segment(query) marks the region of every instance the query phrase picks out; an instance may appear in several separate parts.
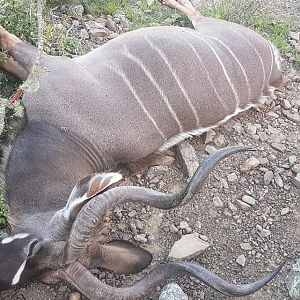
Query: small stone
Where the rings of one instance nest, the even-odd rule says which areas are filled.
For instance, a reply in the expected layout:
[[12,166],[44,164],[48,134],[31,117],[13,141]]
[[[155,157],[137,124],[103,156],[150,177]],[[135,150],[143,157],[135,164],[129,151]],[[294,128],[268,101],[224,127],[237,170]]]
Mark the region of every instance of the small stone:
[[211,143],[213,140],[216,134],[214,130],[210,129],[212,130],[208,130],[206,133],[205,144]]
[[128,214],[129,217],[131,218],[137,215],[137,211],[133,210],[131,210]]
[[206,153],[210,154],[214,153],[217,149],[214,147],[210,145],[207,145],[205,148]]
[[269,163],[268,158],[264,157],[259,157],[258,160],[259,160],[261,165],[267,165]]
[[223,214],[227,217],[232,217],[232,213],[230,212],[228,208],[225,208]]
[[185,229],[189,228],[189,226],[187,222],[185,221],[181,221],[183,222],[180,222],[179,228],[181,229]]
[[91,20],[86,22],[85,21],[85,26],[88,31],[95,29],[104,29],[104,25],[101,24],[95,21]]
[[251,135],[255,135],[257,131],[257,127],[255,125],[249,124],[248,124],[245,131],[249,134]]
[[141,235],[136,235],[134,238],[135,240],[142,243],[146,243],[148,241],[144,234],[139,234]]
[[289,163],[293,165],[297,160],[297,156],[296,155],[292,155],[290,156],[289,157]]
[[200,238],[201,239],[206,242],[208,241],[208,237],[205,235],[201,235],[199,236]]
[[213,198],[213,202],[215,206],[215,207],[220,208],[222,208],[224,205],[220,198],[219,197],[215,197]]
[[239,134],[243,133],[243,127],[240,123],[236,122],[233,127],[234,130]]
[[265,114],[269,116],[269,117],[276,118],[276,119],[279,118],[279,115],[276,113],[272,111],[270,111]]
[[252,206],[256,204],[256,200],[252,197],[247,195],[245,195],[242,197],[242,201]]
[[171,233],[177,233],[178,232],[178,228],[173,224],[171,224],[169,228]]
[[220,181],[222,185],[225,189],[228,189],[229,187],[227,181],[223,178],[221,178]]
[[292,183],[299,189],[300,189],[300,174],[299,172],[295,178],[291,178]]
[[205,295],[204,291],[200,291],[199,298],[200,300],[204,300],[205,299]]
[[259,232],[263,230],[261,229],[263,229],[261,225],[257,224],[256,227],[257,231],[259,231]]
[[229,209],[233,212],[236,212],[237,211],[237,207],[232,203],[229,201],[228,204]]
[[95,22],[99,23],[99,25],[100,23],[102,27],[105,27],[107,20],[108,19],[101,17],[99,17],[95,19]]
[[275,183],[280,187],[283,188],[284,184],[282,179],[280,175],[277,173],[276,172],[274,179],[275,179]]
[[224,147],[225,143],[226,145],[226,140],[224,136],[225,135],[220,134],[215,140],[215,144],[219,147]]
[[81,29],[78,35],[80,38],[85,39],[89,39],[89,35],[86,29]]
[[300,37],[299,39],[300,32],[295,32],[291,31],[289,34],[289,37],[293,39],[294,40],[299,41]]
[[244,267],[246,263],[246,259],[244,255],[241,255],[237,257],[236,262],[243,267]]
[[237,182],[238,181],[238,177],[237,177],[236,173],[231,173],[229,174],[228,174],[227,178],[229,182]]
[[291,104],[290,103],[287,99],[284,99],[282,103],[283,108],[288,110],[292,108]]
[[264,183],[265,185],[269,185],[272,181],[274,177],[274,176],[273,172],[268,170],[264,175]]
[[135,224],[134,223],[130,223],[129,226],[134,236],[137,235],[137,229]]
[[300,121],[300,115],[297,113],[292,114],[287,112],[286,114],[285,112],[285,116],[290,120],[296,123],[299,123]]
[[188,300],[188,296],[184,293],[179,285],[175,283],[170,283],[165,286],[164,287],[159,297],[159,300]]
[[251,206],[244,202],[239,200],[236,201],[238,207],[243,210],[246,211],[252,208],[251,207]]
[[61,292],[66,292],[67,288],[67,286],[61,286],[60,288],[59,286],[58,292],[63,293]]
[[210,245],[210,244],[200,239],[199,238],[197,233],[193,233],[195,234],[188,234],[181,237],[181,239],[175,242],[169,254],[169,257],[172,257],[178,259],[187,259],[192,258],[196,256],[206,250]]
[[262,141],[267,141],[268,139],[268,135],[264,132],[258,132],[259,139]]
[[78,292],[72,292],[71,294],[70,292],[69,299],[70,300],[81,300],[81,294]]
[[240,246],[243,250],[251,251],[253,249],[251,245],[249,244],[251,243],[241,243]]
[[266,229],[262,229],[260,232],[261,237],[263,237],[264,238],[269,236],[270,234],[271,236],[271,231]]
[[282,144],[275,142],[271,144],[272,147],[277,150],[283,153],[284,152],[286,151],[286,147]]
[[254,157],[250,157],[250,158],[246,160],[245,164],[245,168],[246,170],[250,170],[255,168],[259,166],[260,165],[260,161],[256,158]]
[[114,32],[115,34],[117,31],[117,27],[114,21],[110,19],[107,19],[106,23],[105,24],[105,25],[109,30]]
[[289,213],[290,212],[290,208],[288,207],[286,207],[282,209],[281,212],[281,216],[283,216]]
[[294,172],[296,173],[300,173],[300,164],[295,164],[297,165],[294,165],[292,169],[293,171]]

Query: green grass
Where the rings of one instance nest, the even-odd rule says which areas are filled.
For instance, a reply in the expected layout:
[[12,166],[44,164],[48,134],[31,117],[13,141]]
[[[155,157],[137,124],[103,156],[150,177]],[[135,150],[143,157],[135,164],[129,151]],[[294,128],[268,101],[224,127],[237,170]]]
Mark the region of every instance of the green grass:
[[46,53],[58,55],[62,56],[77,55],[83,54],[83,48],[80,40],[67,34],[67,30],[65,26],[55,26],[52,24],[47,24],[44,29],[44,47],[43,49]]
[[103,0],[77,0],[73,1],[67,1],[69,2],[73,2],[73,4],[80,4],[84,6],[85,10],[85,12],[94,16],[107,15],[112,15],[116,13],[118,11],[124,8],[126,4],[126,0],[109,0],[111,1]]
[[263,35],[273,43],[280,51],[283,55],[289,52],[293,52],[292,46],[288,44],[287,38],[289,33],[292,28],[293,24],[291,21],[285,20],[280,19],[273,16],[258,16],[253,19],[253,25],[254,29]]
[[131,23],[129,29],[133,30],[145,27],[157,26],[162,25],[175,25],[188,27],[192,27],[191,23],[186,16],[185,16],[165,7],[160,4],[156,3],[149,7],[146,0],[141,0],[136,3],[132,3],[126,7],[124,11],[126,16]]
[[294,53],[296,57],[295,61],[299,60],[299,54],[297,55],[294,49],[288,42],[288,35],[294,24],[289,20],[266,14],[260,0],[252,0],[248,1],[242,0],[228,0],[226,1],[220,1],[219,4],[211,8],[207,8],[202,10],[203,15],[209,16],[228,21],[230,21],[251,27],[273,43],[279,50],[282,55],[284,55],[289,52]]
[[0,187],[0,229],[5,227],[7,223],[8,213],[8,206],[5,201],[4,192],[4,191],[3,187]]

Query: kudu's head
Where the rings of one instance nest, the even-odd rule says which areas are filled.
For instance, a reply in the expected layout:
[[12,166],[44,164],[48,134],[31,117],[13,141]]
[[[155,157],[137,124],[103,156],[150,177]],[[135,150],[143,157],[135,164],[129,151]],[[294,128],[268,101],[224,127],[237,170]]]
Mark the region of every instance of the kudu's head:
[[0,259],[1,263],[0,282],[0,289],[8,289],[17,284],[20,284],[27,281],[36,276],[38,272],[35,268],[31,269],[29,266],[32,259],[34,259],[37,253],[40,249],[40,245],[42,240],[35,237],[27,233],[18,233],[5,238],[0,242]]
[[127,202],[135,202],[166,210],[185,204],[191,200],[194,193],[198,191],[214,166],[222,159],[234,153],[251,149],[247,147],[229,147],[217,151],[207,158],[198,169],[184,190],[177,194],[167,194],[141,187],[127,186],[116,187],[106,190],[111,185],[121,179],[121,175],[117,173],[109,173],[93,174],[80,181],[74,188],[64,208],[52,213],[47,212],[30,216],[31,220],[17,227],[15,231],[0,242],[0,290],[8,288],[37,278],[43,280],[55,280],[64,279],[73,285],[90,299],[142,299],[155,291],[155,287],[165,283],[168,279],[183,275],[189,275],[195,277],[224,294],[232,296],[242,296],[255,292],[272,279],[280,270],[281,266],[265,277],[251,284],[239,285],[230,284],[197,264],[192,262],[176,262],[158,266],[136,283],[129,287],[123,288],[114,288],[100,281],[90,273],[88,269],[99,267],[121,274],[129,274],[139,272],[148,266],[152,260],[151,254],[145,250],[128,242],[117,240],[106,242],[104,238],[104,233],[107,229],[107,212],[117,205]]

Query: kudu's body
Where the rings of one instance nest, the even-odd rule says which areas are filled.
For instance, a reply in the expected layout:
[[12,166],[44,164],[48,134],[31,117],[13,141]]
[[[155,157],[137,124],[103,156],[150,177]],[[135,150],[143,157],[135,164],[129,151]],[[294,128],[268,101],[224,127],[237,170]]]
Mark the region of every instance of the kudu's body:
[[[12,234],[18,234],[3,245],[23,242],[27,245],[41,244],[43,251],[50,252],[50,245],[61,242],[68,243],[69,231],[78,213],[87,200],[118,180],[114,174],[103,184],[104,178],[94,192],[94,176],[88,178],[88,186],[83,191],[81,182],[70,196],[72,189],[79,180],[93,173],[116,168],[118,163],[139,161],[157,150],[164,150],[191,135],[198,134],[218,125],[239,112],[261,103],[264,97],[280,84],[281,74],[277,50],[263,38],[251,30],[236,24],[208,18],[199,17],[193,20],[197,30],[175,27],[159,27],[142,29],[125,34],[83,56],[73,59],[42,55],[41,61],[44,71],[39,75],[39,89],[32,93],[25,93],[23,100],[26,109],[27,123],[14,140],[7,162],[5,178],[11,213],[17,222]],[[20,65],[19,77],[25,77],[31,69],[38,49],[6,35],[1,44]],[[31,276],[37,276],[47,263],[28,262],[28,268],[19,274],[27,275],[17,281],[15,272],[27,256],[23,254],[20,259],[11,258],[10,264],[17,264],[11,271],[16,284],[28,280]],[[51,268],[56,269],[65,263],[74,261],[59,247],[54,251],[61,261]],[[159,204],[162,209],[176,206]],[[70,206],[62,211],[69,197]],[[150,262],[146,256],[143,266]],[[33,270],[40,263],[39,272]],[[60,229],[55,225],[63,223]],[[10,287],[7,282],[2,287]],[[131,195],[126,198],[134,201]],[[78,220],[77,229],[81,226]]]

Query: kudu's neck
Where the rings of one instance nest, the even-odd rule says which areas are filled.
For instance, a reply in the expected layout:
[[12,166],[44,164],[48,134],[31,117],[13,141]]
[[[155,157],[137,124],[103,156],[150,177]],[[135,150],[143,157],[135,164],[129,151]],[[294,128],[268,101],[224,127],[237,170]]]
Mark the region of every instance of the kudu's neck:
[[6,174],[7,197],[11,210],[12,216],[19,219],[21,215],[21,222],[33,214],[43,214],[48,215],[47,212],[51,211],[55,212],[59,209],[63,208],[73,188],[80,179],[92,173],[114,168],[110,161],[101,151],[97,146],[76,135],[39,122],[29,122],[19,133],[13,143],[13,146],[7,163]]

